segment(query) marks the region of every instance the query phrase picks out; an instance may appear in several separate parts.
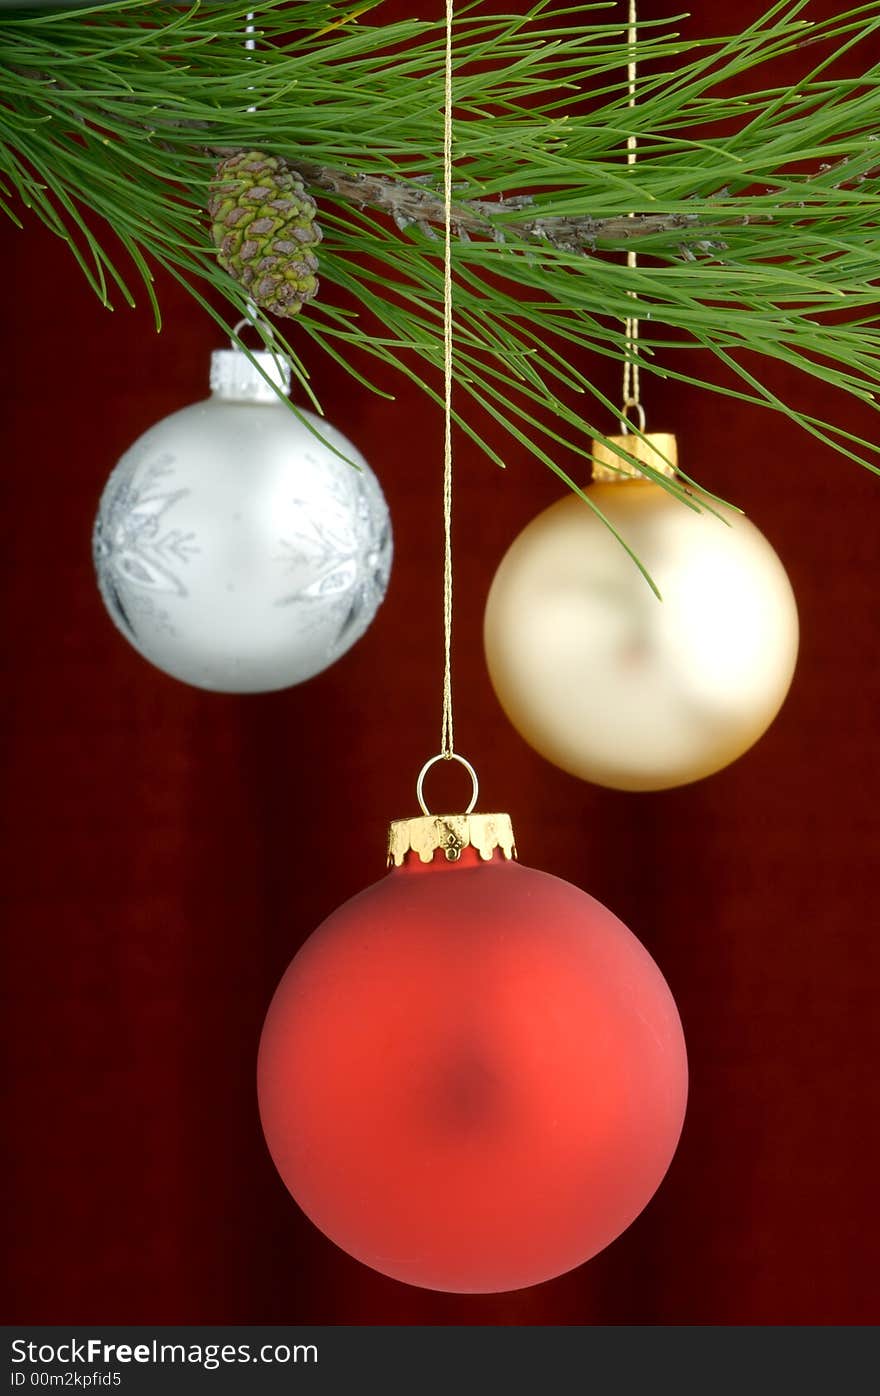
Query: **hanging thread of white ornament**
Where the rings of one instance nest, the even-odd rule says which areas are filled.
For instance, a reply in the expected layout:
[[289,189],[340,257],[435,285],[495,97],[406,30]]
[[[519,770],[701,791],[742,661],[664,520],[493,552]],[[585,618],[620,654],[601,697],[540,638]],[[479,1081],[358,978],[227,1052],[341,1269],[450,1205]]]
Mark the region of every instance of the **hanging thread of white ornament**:
[[454,760],[464,767],[472,780],[472,796],[465,812],[470,813],[476,806],[479,788],[478,777],[471,763],[454,750],[454,732],[452,670],[453,581],[452,532],[453,475],[452,406],[454,375],[454,337],[452,247],[453,181],[453,40],[454,0],[445,0],[444,53],[443,156],[443,191],[444,213],[443,242],[443,366],[444,388],[443,477],[443,527],[444,549],[443,582],[443,626],[444,646],[443,691],[440,753],[427,761],[419,774],[416,790],[419,805],[425,815],[430,813],[424,799],[423,788],[426,774],[437,761]]
[[[625,319],[625,354],[622,391],[621,427],[624,434],[629,434],[631,430],[628,414],[632,409],[637,413],[639,430],[644,433],[646,425],[645,411],[640,398],[640,370],[638,356],[640,322],[638,316],[630,316]],[[631,113],[636,104],[637,63],[637,0],[629,0],[627,44],[629,57],[627,66],[628,104]],[[631,168],[637,164],[637,135],[631,130],[627,138],[627,165]],[[626,256],[627,269],[635,270],[639,264],[636,250],[628,249]],[[628,294],[633,300],[637,300],[637,293],[631,289]],[[630,212],[629,217],[634,218],[636,213]]]
[[[256,38],[255,11],[249,11],[246,16],[244,48],[248,52],[253,52],[256,48]],[[234,334],[238,334],[240,326],[244,323],[249,323],[256,328],[259,315],[256,303],[249,296],[246,303],[246,309],[247,321],[241,321],[235,326]],[[247,111],[252,114],[258,110],[255,103],[248,106]]]

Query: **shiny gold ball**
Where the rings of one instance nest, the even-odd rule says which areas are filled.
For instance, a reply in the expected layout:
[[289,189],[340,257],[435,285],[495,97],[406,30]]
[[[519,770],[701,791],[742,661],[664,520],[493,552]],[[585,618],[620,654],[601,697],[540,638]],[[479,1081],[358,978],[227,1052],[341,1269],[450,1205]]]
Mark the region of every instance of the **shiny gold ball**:
[[791,683],[798,649],[798,620],[794,595],[781,561],[757,528],[737,512],[713,504],[722,517],[694,512],[655,483],[636,479],[589,485],[587,493],[644,564],[663,597],[659,601],[622,547],[588,505],[573,494],[548,508],[527,526],[506,553],[492,583],[485,615],[485,646],[490,676],[501,705],[520,734],[544,757],[581,779],[621,790],[657,790],[696,781],[728,765],[757,741],[778,713]]

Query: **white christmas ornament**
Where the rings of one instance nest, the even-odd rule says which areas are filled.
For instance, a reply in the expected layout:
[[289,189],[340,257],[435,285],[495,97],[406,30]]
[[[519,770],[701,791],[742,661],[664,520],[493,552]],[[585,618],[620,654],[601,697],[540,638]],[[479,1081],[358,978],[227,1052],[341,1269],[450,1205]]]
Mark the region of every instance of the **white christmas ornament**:
[[[307,411],[295,417],[243,352],[216,350],[211,359],[211,397],[168,416],[143,434],[118,462],[103,492],[94,532],[94,555],[100,591],[113,621],[138,652],[169,675],[203,689],[242,693],[274,690],[300,683],[331,665],[365,632],[385,594],[393,554],[388,508],[375,475],[357,449],[338,431]],[[253,355],[271,380],[289,392],[290,370],[269,353]]]

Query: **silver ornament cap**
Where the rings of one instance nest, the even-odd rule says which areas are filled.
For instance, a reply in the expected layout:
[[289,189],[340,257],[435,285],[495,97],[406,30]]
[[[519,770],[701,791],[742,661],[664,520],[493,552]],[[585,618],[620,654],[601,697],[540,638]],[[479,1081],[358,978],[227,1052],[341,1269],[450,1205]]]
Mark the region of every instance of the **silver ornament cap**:
[[252,359],[238,349],[222,349],[211,352],[210,387],[214,395],[227,401],[260,402],[278,402],[276,387],[287,396],[291,387],[291,373],[289,365],[285,360],[265,351],[253,351]]

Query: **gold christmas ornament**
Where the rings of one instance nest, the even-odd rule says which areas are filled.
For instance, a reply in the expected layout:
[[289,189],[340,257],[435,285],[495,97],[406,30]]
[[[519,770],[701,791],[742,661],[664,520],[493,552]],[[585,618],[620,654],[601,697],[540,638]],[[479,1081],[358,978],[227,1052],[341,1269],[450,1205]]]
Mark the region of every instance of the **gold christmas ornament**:
[[[485,614],[485,647],[490,676],[501,705],[520,734],[544,757],[581,779],[621,790],[658,790],[695,781],[726,767],[757,741],[778,713],[791,683],[798,649],[798,617],[793,591],[780,560],[758,529],[736,511],[711,503],[719,515],[693,511],[598,442],[594,444],[595,474],[587,493],[644,564],[663,597],[659,601],[618,542],[585,502],[573,494],[546,509],[522,531],[503,559],[492,584]],[[651,433],[644,443],[631,434],[609,440],[669,476],[675,464],[675,437]],[[695,503],[709,503],[695,490]]]

